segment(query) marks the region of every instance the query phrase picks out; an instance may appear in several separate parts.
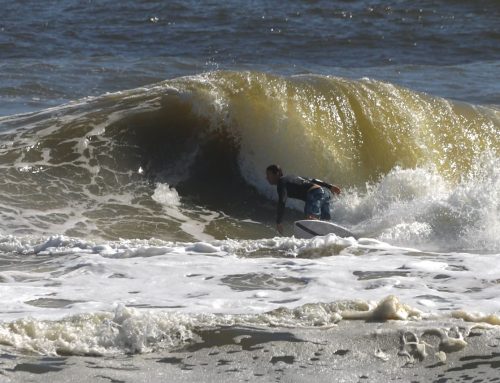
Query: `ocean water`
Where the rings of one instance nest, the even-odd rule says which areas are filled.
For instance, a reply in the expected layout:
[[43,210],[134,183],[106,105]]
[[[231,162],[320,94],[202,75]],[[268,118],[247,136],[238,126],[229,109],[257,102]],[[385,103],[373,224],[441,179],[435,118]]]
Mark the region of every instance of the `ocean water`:
[[[285,7],[263,1],[196,2],[188,1],[61,1],[1,1],[0,38],[0,232],[0,343],[3,351],[47,355],[117,355],[175,349],[191,343],[198,330],[212,326],[327,327],[339,322],[374,315],[380,320],[458,318],[500,324],[500,29],[500,7],[497,1],[291,1]],[[332,218],[361,236],[344,240],[333,235],[306,240],[293,237],[291,226],[301,216],[302,203],[290,203],[286,215],[284,237],[275,232],[276,190],[265,182],[265,166],[279,162],[287,172],[329,180],[341,186],[344,193],[332,199]],[[391,306],[388,311],[370,309]]]

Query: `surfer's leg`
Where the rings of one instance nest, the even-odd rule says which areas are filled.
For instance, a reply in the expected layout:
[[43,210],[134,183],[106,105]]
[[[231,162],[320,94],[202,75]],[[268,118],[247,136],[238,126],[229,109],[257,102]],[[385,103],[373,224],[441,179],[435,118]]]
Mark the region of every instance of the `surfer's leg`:
[[320,219],[321,215],[321,202],[323,198],[324,192],[321,188],[310,190],[307,194],[304,210],[305,215],[307,219]]
[[329,221],[331,220],[330,207],[330,195],[328,192],[324,192],[323,197],[321,201],[321,215],[320,219],[322,220]]

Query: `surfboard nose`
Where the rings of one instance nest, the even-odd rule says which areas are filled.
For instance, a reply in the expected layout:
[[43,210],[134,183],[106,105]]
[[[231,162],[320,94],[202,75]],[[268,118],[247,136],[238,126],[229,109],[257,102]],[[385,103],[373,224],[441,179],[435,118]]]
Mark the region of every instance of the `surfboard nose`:
[[348,229],[334,223],[325,221],[315,220],[300,220],[294,222],[294,235],[298,238],[312,238],[316,236],[321,236],[329,234],[334,234],[340,237],[345,238],[353,237],[353,238],[357,239],[358,237]]

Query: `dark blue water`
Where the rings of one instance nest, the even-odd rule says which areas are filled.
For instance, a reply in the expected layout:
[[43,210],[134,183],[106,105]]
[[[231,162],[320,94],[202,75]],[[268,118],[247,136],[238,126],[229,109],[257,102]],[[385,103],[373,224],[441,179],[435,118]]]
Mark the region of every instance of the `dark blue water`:
[[222,69],[265,71],[280,74],[314,73],[355,78],[368,77],[385,80],[441,96],[478,103],[500,104],[500,87],[497,80],[500,76],[500,3],[494,0],[488,1],[290,1],[285,4],[263,1],[107,1],[41,1],[30,0],[13,2],[2,0],[0,4],[0,116],[45,108],[83,97],[137,87],[175,77]]

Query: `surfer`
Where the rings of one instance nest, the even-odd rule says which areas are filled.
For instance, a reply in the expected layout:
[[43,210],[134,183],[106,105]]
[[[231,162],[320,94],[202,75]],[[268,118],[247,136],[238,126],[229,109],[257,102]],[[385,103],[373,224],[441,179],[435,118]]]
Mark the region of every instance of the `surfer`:
[[286,201],[288,197],[298,199],[305,201],[304,211],[306,219],[315,220],[319,219],[328,221],[331,219],[329,206],[330,198],[329,191],[338,195],[342,191],[338,187],[317,179],[312,179],[291,175],[284,175],[280,166],[273,164],[266,167],[266,178],[270,185],[277,185],[278,198],[277,217],[277,229],[280,234],[283,234],[283,230],[282,221],[284,213]]

